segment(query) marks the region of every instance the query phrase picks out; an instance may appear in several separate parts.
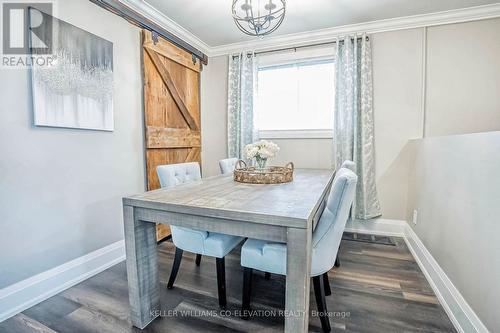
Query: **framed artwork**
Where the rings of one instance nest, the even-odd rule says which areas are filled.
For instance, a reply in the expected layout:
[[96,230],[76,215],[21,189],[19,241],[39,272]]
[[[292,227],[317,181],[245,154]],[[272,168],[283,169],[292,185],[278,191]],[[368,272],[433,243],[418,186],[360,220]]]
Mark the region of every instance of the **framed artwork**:
[[34,118],[35,126],[45,126],[110,131],[114,130],[113,107],[113,44],[106,40],[61,20],[39,11],[30,9],[30,21],[37,20],[36,33],[30,39],[30,49],[33,56],[37,54],[37,46],[42,41],[51,51],[51,55],[46,56],[52,58],[40,65],[34,62],[31,68],[31,76]]

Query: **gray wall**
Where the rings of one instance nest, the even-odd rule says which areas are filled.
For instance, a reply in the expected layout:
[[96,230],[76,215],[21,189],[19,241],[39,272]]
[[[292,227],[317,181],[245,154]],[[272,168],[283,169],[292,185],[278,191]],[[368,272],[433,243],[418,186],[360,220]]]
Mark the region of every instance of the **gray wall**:
[[[407,148],[409,140],[422,137],[424,130],[424,109],[426,116],[425,128],[428,136],[500,130],[500,44],[498,38],[500,18],[473,22],[431,27],[427,28],[427,66],[425,72],[423,65],[424,29],[412,29],[373,34],[372,38],[373,52],[373,65],[377,186],[384,218],[404,220],[406,216],[407,198],[407,183],[410,153]],[[204,146],[204,175],[212,175],[219,171],[215,167],[217,160],[226,156],[227,56],[210,58],[209,64],[202,75],[202,114],[205,119],[210,119],[203,128],[204,135],[213,147]],[[330,167],[332,159],[332,145],[330,139],[272,139],[282,148],[274,163],[293,161],[298,167],[321,168]],[[426,77],[427,101],[424,106],[423,91],[424,72]],[[216,148],[217,154],[210,153]]]
[[333,148],[331,139],[268,139],[279,145],[280,151],[278,155],[272,160],[273,164],[280,165],[284,165],[292,160],[296,168],[309,168],[313,167],[320,168],[331,168],[333,161],[333,157],[332,152]]
[[204,67],[201,73],[201,116],[202,138],[202,171],[204,177],[211,176],[219,174],[219,170],[218,161],[227,157],[227,141],[226,137],[227,125],[227,88],[228,80],[227,76],[228,70],[228,57],[217,57],[209,59],[209,65]]
[[414,209],[418,211],[417,225],[409,224],[472,308],[491,332],[500,332],[500,318],[498,314],[500,307],[500,219],[500,179],[498,175],[500,168],[500,132],[490,132],[423,139],[414,141],[409,145],[414,157],[410,174],[407,220],[411,222]]
[[428,40],[428,49],[427,72],[426,135],[431,136],[438,136],[500,130],[500,41],[499,37],[500,27],[500,19],[494,19],[468,23],[435,27],[429,29]]
[[0,284],[1,288],[123,239],[121,196],[144,190],[144,174],[142,144],[140,49],[139,30],[117,16],[110,13],[85,0],[57,1],[56,16],[114,43],[114,110],[115,132],[105,132],[33,127],[28,74],[26,70],[0,70]]

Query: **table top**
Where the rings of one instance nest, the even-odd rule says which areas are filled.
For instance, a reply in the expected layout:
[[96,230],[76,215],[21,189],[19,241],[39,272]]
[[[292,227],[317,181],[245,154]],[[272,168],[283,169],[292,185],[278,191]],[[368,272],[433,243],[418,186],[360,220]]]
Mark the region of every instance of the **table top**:
[[307,222],[311,221],[323,198],[327,193],[334,174],[334,170],[320,169],[295,169],[293,182],[282,184],[249,184],[234,182],[232,174],[211,177],[170,188],[164,188],[136,195],[123,198],[124,205],[172,212],[269,224],[305,227]]

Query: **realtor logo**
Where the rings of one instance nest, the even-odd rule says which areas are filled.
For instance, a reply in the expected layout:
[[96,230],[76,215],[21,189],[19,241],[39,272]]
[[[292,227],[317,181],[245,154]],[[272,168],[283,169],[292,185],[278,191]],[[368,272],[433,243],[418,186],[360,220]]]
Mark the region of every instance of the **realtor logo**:
[[[51,54],[52,26],[52,22],[44,22],[44,16],[41,12],[52,15],[53,5],[49,2],[2,2],[2,35],[3,55],[46,55]],[[38,28],[43,24],[47,28],[42,30]]]

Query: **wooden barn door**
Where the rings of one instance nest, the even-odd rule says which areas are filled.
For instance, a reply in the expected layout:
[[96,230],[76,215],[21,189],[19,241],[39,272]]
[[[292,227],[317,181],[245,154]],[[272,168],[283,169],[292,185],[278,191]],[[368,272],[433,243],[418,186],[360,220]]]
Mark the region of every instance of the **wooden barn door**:
[[[143,35],[144,109],[145,114],[147,185],[150,191],[161,187],[156,172],[157,165],[190,162],[201,162],[200,100],[199,91],[201,64],[199,59],[193,58],[191,54],[177,47],[158,36],[153,36],[151,32],[144,30]],[[159,224],[157,228],[157,237],[159,241],[170,234],[170,229],[167,225]]]

